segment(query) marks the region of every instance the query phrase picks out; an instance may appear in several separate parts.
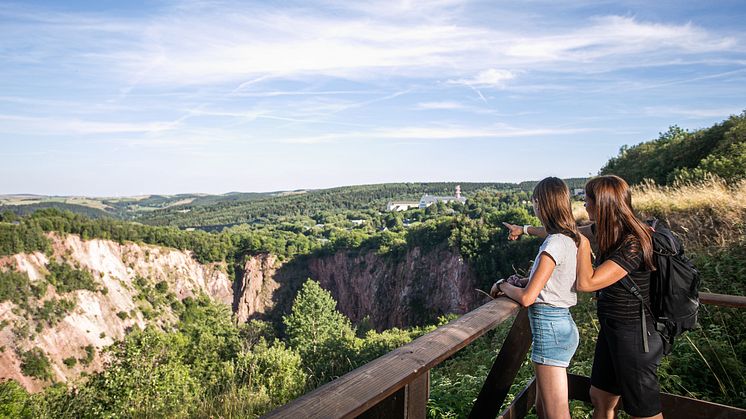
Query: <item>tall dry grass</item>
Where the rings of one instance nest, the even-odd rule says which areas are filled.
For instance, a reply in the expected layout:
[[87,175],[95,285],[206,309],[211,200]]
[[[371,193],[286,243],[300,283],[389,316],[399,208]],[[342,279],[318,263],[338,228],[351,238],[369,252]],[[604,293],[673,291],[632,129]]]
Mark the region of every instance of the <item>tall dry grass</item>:
[[730,185],[716,177],[709,177],[701,182],[660,186],[649,182],[633,188],[633,205],[642,218],[656,217],[669,225],[672,230],[680,236],[689,248],[700,248],[714,245],[722,247],[742,240],[746,226],[746,180]]

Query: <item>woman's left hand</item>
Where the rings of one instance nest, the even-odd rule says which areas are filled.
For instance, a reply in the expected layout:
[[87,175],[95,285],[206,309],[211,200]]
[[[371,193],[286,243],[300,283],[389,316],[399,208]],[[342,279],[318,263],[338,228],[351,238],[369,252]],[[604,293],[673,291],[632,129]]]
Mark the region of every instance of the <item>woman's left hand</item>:
[[496,298],[504,294],[500,289],[499,286],[500,285],[499,282],[495,282],[491,288],[490,292],[490,296],[494,298]]

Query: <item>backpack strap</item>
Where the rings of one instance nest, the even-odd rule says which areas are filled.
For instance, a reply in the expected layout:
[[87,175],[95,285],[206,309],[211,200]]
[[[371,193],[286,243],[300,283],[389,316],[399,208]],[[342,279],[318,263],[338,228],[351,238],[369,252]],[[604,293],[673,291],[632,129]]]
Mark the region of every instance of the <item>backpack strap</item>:
[[640,314],[641,320],[641,326],[643,342],[643,348],[645,353],[649,352],[648,336],[647,331],[647,326],[645,316],[645,309],[647,308],[650,314],[653,319],[655,318],[650,308],[645,302],[643,297],[634,281],[629,276],[625,276],[621,281],[622,285],[640,301],[641,305],[641,310]]

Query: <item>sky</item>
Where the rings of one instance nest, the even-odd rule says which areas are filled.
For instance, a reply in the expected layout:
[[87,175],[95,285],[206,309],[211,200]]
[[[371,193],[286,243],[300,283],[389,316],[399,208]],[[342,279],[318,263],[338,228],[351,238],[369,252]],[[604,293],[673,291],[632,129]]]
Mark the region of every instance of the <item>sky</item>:
[[674,124],[689,130],[707,127],[746,110],[746,1],[475,1],[445,0],[362,2],[344,0],[300,1],[0,1],[0,194],[32,193],[50,195],[121,196],[149,194],[253,192],[319,188],[389,182],[515,182],[551,176],[578,177],[593,175],[623,146],[651,140]]

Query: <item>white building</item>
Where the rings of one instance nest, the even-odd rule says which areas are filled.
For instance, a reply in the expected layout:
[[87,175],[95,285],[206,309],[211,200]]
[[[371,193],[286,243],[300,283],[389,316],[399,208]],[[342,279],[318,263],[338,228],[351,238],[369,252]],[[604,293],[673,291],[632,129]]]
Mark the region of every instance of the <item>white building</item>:
[[461,194],[460,185],[456,185],[455,196],[433,196],[427,194],[423,195],[419,203],[419,208],[422,209],[426,208],[438,202],[448,203],[457,201],[463,204],[466,202],[466,198],[462,197]]
[[422,196],[419,202],[415,201],[389,201],[386,208],[387,211],[405,211],[414,208],[424,209],[438,202],[447,203],[457,201],[463,204],[466,202],[466,198],[462,197],[461,194],[460,185],[456,185],[455,196],[435,196],[427,194]]
[[419,208],[420,203],[416,201],[389,201],[386,208],[388,212],[397,211],[405,211],[412,208]]

